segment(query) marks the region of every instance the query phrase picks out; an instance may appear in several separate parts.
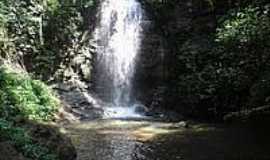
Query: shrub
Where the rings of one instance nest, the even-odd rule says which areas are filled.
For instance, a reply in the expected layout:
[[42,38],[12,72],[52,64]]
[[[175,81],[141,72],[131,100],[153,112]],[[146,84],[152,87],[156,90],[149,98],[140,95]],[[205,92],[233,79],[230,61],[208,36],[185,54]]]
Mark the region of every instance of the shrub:
[[254,43],[258,44],[265,40],[268,36],[270,32],[270,22],[269,24],[270,18],[269,16],[270,12],[270,5],[266,5],[262,7],[260,7],[248,6],[248,7],[241,9],[234,9],[232,10],[225,16],[220,20],[221,24],[219,28],[217,30],[217,36],[216,41],[222,43],[226,45],[242,45],[250,43]]
[[[255,83],[261,80],[266,81],[269,79],[262,78],[264,74],[269,73],[270,29],[270,5],[259,5],[259,8],[253,5],[242,8],[235,8],[220,18],[217,30],[214,36],[210,36],[204,39],[196,39],[188,41],[182,45],[178,55],[178,94],[181,99],[181,103],[184,102],[183,105],[192,106],[192,109],[188,108],[182,110],[192,110],[199,115],[212,113],[216,116],[222,116],[228,112],[240,110],[244,107],[254,106],[249,99],[252,97],[250,90]],[[260,91],[263,93],[266,91]]]
[[18,127],[14,127],[12,123],[7,121],[0,118],[0,136],[6,140],[7,140],[11,141],[16,148],[20,151],[22,152],[25,157],[30,158],[36,160],[56,160],[58,159],[56,155],[52,154],[50,150],[47,148],[34,143],[31,138],[27,133],[25,129]]
[[57,110],[59,104],[58,100],[50,88],[40,81],[31,79],[31,77],[25,73],[20,73],[14,70],[7,67],[1,67],[0,70],[0,112],[1,110],[0,116],[6,118],[12,118],[18,116],[22,116],[29,119],[34,120],[42,120],[47,121],[52,119],[54,114]]

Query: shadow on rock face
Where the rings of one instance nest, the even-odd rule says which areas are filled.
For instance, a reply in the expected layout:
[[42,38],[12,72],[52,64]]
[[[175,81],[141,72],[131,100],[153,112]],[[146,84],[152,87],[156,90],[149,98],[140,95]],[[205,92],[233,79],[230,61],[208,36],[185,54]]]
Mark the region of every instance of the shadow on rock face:
[[0,160],[26,160],[26,158],[25,158],[16,150],[12,144],[13,143],[6,141],[8,142],[1,142],[0,145]]

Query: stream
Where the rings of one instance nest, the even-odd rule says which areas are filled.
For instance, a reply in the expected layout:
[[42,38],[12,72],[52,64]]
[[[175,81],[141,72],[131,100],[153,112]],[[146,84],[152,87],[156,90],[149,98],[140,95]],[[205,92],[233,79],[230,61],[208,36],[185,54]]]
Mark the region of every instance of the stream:
[[255,127],[239,125],[241,126],[220,125],[202,124],[193,124],[187,128],[181,126],[177,123],[158,122],[150,120],[137,119],[133,120],[123,119],[109,119],[105,120],[99,120],[68,125],[64,127],[65,132],[72,139],[73,143],[76,147],[78,154],[78,160],[270,160],[270,140],[268,136],[270,132],[258,126]]

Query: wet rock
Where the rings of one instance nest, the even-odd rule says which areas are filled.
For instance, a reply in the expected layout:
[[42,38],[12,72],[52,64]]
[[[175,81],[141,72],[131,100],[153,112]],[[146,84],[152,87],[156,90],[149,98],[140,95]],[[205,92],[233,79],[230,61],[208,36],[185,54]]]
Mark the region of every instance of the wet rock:
[[163,121],[172,122],[178,122],[183,120],[184,119],[183,115],[180,114],[174,111],[159,107],[155,107],[157,108],[152,108],[148,109],[148,113],[147,111],[146,115],[154,118],[155,119]]
[[79,122],[80,118],[79,118],[72,113],[72,111],[71,107],[67,107],[67,105],[65,105],[65,107],[60,108],[57,115],[56,114],[56,118],[59,120],[59,124],[61,121],[62,125],[64,123],[70,123]]
[[4,59],[0,58],[0,66],[5,64],[5,63]]
[[136,105],[135,108],[135,112],[143,115],[147,113],[148,111],[148,110],[145,106],[141,105]]
[[224,116],[223,119],[226,122],[243,122],[250,121],[256,122],[256,121],[260,122],[261,121],[265,121],[269,120],[270,110],[270,105],[264,105],[266,106],[262,106],[254,108],[247,109],[236,112],[229,113]]
[[58,118],[59,122],[70,123],[78,121],[87,119],[88,120],[93,120],[101,117],[103,112],[102,107],[98,104],[102,104],[98,98],[92,94],[89,93],[87,84],[82,82],[76,81],[72,81],[74,82],[68,81],[70,82],[55,84],[52,86],[57,92],[60,96],[62,106],[60,110],[59,111]]
[[60,92],[67,92],[71,90],[72,90],[72,89],[70,85],[68,85],[61,83],[56,84],[52,85],[52,88]]
[[73,66],[80,65],[85,63],[86,59],[84,56],[85,55],[78,55],[74,57],[71,63]]
[[86,81],[90,81],[91,79],[91,64],[82,64],[80,67],[81,72],[82,76],[82,78]]
[[175,126],[179,128],[181,127],[184,128],[188,128],[189,126],[189,124],[185,121],[181,121],[177,123],[176,124]]
[[96,119],[101,117],[102,112],[103,112],[101,107],[97,105],[94,98],[92,99],[91,95],[87,93],[84,93],[80,91],[69,91],[71,92],[63,93],[61,94],[61,98],[63,106],[62,108],[63,111],[73,115],[74,116],[78,118],[76,119],[86,119],[91,120]]
[[0,145],[0,160],[26,160],[14,147],[10,142],[1,142]]

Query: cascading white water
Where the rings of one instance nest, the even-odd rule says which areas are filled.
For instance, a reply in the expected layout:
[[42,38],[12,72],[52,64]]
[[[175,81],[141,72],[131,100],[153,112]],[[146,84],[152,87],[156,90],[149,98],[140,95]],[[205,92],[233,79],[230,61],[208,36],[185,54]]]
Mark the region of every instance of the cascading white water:
[[135,113],[134,100],[132,97],[132,80],[134,73],[135,59],[141,44],[141,23],[143,15],[141,5],[135,0],[104,0],[101,4],[100,20],[95,32],[95,36],[97,43],[97,70],[98,78],[96,79],[98,87],[102,88],[102,93],[107,95],[107,101],[111,105],[104,108],[108,117],[133,117],[139,115]]

